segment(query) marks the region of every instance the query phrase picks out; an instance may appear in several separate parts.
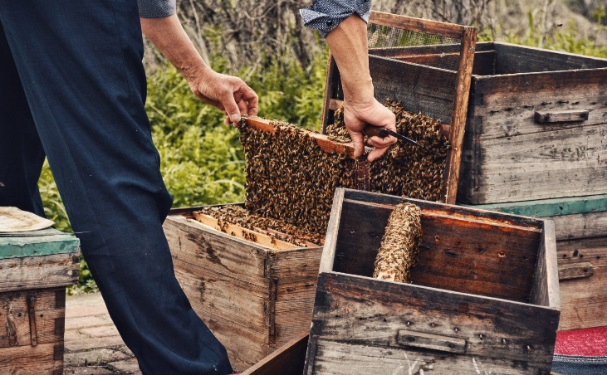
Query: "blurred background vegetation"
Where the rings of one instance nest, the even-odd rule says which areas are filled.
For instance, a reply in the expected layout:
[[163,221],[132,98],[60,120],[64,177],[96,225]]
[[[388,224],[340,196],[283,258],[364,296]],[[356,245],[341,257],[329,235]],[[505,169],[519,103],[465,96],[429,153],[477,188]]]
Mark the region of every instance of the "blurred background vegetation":
[[[260,96],[260,116],[282,120],[315,130],[319,129],[328,53],[322,38],[302,25],[297,9],[311,2],[298,0],[273,1],[180,0],[178,4],[178,14],[185,28],[203,57],[216,71],[241,76]],[[151,45],[146,45],[145,65],[148,76],[148,96],[146,107],[152,125],[153,137],[161,156],[161,170],[176,207],[235,202],[244,200],[244,157],[236,129],[223,124],[222,114],[191,95],[188,85]],[[607,58],[607,18],[604,0],[414,0],[405,2],[396,0],[374,0],[373,9],[394,13],[477,26],[481,42],[494,40]],[[70,226],[49,168],[45,165],[39,185],[44,200],[47,217],[55,221],[57,229],[69,231]],[[81,265],[80,285],[71,289],[71,293],[94,291],[96,287],[84,260]]]

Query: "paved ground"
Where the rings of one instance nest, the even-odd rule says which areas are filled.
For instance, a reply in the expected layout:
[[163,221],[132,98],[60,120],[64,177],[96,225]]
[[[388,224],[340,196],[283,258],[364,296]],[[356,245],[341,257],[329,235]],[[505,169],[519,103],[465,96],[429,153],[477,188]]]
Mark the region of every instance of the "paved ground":
[[129,349],[125,346],[109,316],[104,303],[99,293],[74,296],[68,296],[66,310],[64,371],[65,375],[77,374],[81,375],[132,374],[141,374],[136,361]]

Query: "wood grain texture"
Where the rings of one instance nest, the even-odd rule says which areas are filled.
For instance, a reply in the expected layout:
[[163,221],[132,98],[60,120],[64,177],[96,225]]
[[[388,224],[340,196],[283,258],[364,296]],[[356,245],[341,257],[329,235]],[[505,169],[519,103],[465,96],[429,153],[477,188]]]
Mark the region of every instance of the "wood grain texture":
[[0,292],[14,291],[28,289],[63,287],[77,283],[78,279],[79,271],[80,258],[77,253],[69,252],[52,255],[49,255],[17,258],[9,258],[0,260]]
[[376,11],[372,11],[369,20],[370,23],[418,32],[458,39],[463,39],[465,31],[473,28],[449,23],[411,17]]
[[[522,201],[550,198],[605,194],[607,187],[600,182],[607,180],[607,143],[602,141],[607,134],[607,91],[604,84],[607,80],[607,60],[495,43],[496,58],[494,75],[474,75],[472,81],[458,199],[462,203],[479,204]],[[588,113],[588,119],[582,122],[561,121],[537,124],[535,120],[536,112],[557,114]]]
[[[364,277],[334,273],[320,273],[308,354],[308,368],[318,369],[316,360],[322,364],[321,369],[327,369],[327,361],[331,361],[332,350],[319,348],[319,341],[340,342],[355,346],[363,346],[368,349],[365,356],[368,362],[374,361],[385,363],[380,356],[374,357],[373,348],[388,349],[393,352],[400,352],[402,348],[397,339],[397,331],[402,330],[466,340],[466,358],[496,359],[509,363],[507,367],[526,366],[526,370],[536,368],[538,373],[547,373],[550,369],[558,319],[558,310],[549,308],[459,293],[413,285],[379,281]],[[436,365],[450,355],[421,349],[417,350],[407,347],[405,351],[430,355]],[[359,358],[348,355],[342,359],[349,359],[351,373],[364,373],[357,367]],[[311,373],[319,374],[332,372],[316,371]]]
[[226,234],[188,218],[192,214],[183,209],[179,214],[169,216],[164,224],[165,233],[171,250],[176,275],[193,308],[225,346],[235,371],[241,371],[253,365],[297,334],[309,328],[313,304],[315,287],[321,251],[321,247],[276,250]]
[[308,340],[308,330],[301,333],[253,366],[244,371],[241,375],[301,375],[303,371],[305,356]]
[[63,343],[49,343],[47,344],[41,344],[35,347],[16,347],[0,349],[0,373],[4,374],[19,375],[54,375],[63,373]]
[[560,270],[578,266],[580,271],[589,268],[588,264],[592,264],[592,273],[589,277],[579,278],[568,278],[560,280],[561,311],[561,317],[559,325],[559,331],[597,327],[607,325],[607,290],[604,286],[607,282],[607,236],[594,238],[563,241],[558,241],[558,261]]

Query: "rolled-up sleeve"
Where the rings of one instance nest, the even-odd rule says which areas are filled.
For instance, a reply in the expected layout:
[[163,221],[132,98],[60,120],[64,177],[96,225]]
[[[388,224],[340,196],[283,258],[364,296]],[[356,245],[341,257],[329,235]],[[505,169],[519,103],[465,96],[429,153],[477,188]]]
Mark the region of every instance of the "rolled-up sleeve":
[[371,0],[356,0],[352,1],[344,0],[314,0],[312,6],[300,9],[300,13],[306,26],[318,30],[321,34],[324,37],[344,20],[355,13],[362,18],[365,22],[368,22],[371,6]]
[[138,0],[139,14],[141,18],[162,18],[170,16],[176,13],[176,0]]

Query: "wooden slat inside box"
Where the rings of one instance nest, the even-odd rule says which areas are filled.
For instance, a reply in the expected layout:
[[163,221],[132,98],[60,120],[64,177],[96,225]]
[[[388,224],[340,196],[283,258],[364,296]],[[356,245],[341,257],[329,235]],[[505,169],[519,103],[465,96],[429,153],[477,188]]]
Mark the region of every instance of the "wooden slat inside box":
[[[478,43],[476,48],[464,142],[457,201],[469,204],[484,204],[603,194],[607,194],[607,142],[603,141],[607,133],[607,93],[604,86],[607,81],[607,59],[603,59],[501,43]],[[432,48],[407,48],[370,52],[376,55],[426,67],[426,74],[439,68],[449,70],[453,62],[453,47],[440,47]]]
[[196,208],[174,210],[165,221],[164,227],[171,251],[176,275],[194,309],[227,349],[232,365],[236,371],[241,371],[253,365],[302,331],[309,328],[321,250],[321,247],[306,247],[284,250],[277,250],[224,233],[192,219],[192,213]]
[[[559,297],[553,222],[378,194],[339,189],[336,195],[322,256],[306,365],[306,374],[392,374],[399,371],[433,371],[437,373],[464,374],[482,372],[516,374],[544,374],[550,371],[559,317]],[[404,200],[417,204],[422,210],[422,226],[423,236],[419,261],[412,274],[413,285],[376,280],[369,277],[388,217],[394,206]]]
[[0,237],[0,273],[2,277],[0,284],[0,321],[5,322],[0,325],[0,374],[38,374],[59,375],[63,373],[63,360],[65,316],[65,287],[76,283],[78,279],[80,258],[78,238],[51,229]]
[[477,206],[479,208],[554,220],[560,283],[561,313],[559,330],[567,330],[607,326],[607,290],[605,286],[607,279],[607,195],[519,202]]

